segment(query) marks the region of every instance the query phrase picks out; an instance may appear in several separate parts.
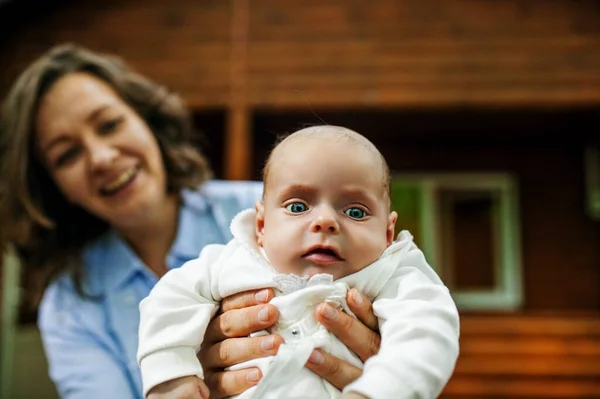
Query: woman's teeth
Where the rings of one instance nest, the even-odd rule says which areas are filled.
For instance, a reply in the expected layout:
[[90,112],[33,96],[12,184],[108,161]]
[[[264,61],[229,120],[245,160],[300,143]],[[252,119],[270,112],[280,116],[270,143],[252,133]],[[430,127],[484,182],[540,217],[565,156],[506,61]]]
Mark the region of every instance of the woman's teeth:
[[110,194],[116,192],[130,182],[137,172],[138,169],[134,167],[123,173],[115,180],[111,183],[102,188],[101,190],[103,194]]

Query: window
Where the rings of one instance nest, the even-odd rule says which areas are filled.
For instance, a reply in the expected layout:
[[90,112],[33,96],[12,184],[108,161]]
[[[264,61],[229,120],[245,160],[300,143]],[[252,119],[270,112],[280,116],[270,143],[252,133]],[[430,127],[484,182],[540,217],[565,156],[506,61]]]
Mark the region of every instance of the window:
[[517,189],[514,181],[508,174],[480,174],[472,173],[450,174],[395,174],[392,180],[392,203],[398,214],[397,231],[404,229],[410,230],[415,237],[415,241],[423,251],[429,262],[448,286],[459,308],[476,310],[509,309],[518,308],[522,302],[521,265]]

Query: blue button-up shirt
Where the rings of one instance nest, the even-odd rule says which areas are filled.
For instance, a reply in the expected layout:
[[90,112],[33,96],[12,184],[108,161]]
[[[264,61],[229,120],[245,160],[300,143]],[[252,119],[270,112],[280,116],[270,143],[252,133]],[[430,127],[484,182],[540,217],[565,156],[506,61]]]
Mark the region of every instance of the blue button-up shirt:
[[[145,266],[120,236],[111,230],[84,252],[84,291],[93,298],[82,298],[76,293],[71,277],[64,275],[56,279],[46,290],[40,309],[38,322],[50,368],[50,376],[56,384],[61,397],[68,399],[112,398],[116,399],[143,398],[141,378],[136,359],[138,341],[139,303],[148,294],[157,281],[157,276]],[[183,204],[180,210],[177,236],[166,260],[167,268],[175,268],[198,256],[204,246],[213,243],[225,243],[231,239],[229,227],[232,217],[241,210],[252,206],[262,193],[262,183],[212,181],[203,185],[199,191],[183,191]]]

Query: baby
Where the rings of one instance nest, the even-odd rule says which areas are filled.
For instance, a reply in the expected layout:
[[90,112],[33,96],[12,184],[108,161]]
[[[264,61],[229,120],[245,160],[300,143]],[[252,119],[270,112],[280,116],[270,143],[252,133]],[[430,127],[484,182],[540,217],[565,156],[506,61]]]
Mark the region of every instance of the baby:
[[[373,144],[363,136],[346,128],[331,126],[315,126],[292,133],[274,148],[265,166],[263,201],[257,201],[255,208],[241,212],[231,223],[232,241],[225,245],[208,245],[197,259],[167,273],[140,305],[141,317],[138,354],[145,394],[158,385],[165,398],[202,398],[201,392],[208,391],[202,380],[204,371],[196,356],[208,324],[223,298],[238,292],[269,287],[274,288],[276,295],[271,302],[279,311],[278,324],[269,332],[280,334],[284,340],[276,355],[239,364],[230,369],[259,367],[264,375],[260,383],[236,397],[243,398],[420,398],[430,399],[438,396],[451,376],[458,354],[459,320],[456,307],[448,291],[405,230],[393,241],[397,213],[390,210],[390,173],[384,158]],[[324,301],[350,313],[345,300],[347,290],[354,287],[371,299],[381,332],[381,350],[364,363],[315,319],[315,308]],[[362,376],[341,391],[303,366],[315,348],[320,348],[363,369]]]

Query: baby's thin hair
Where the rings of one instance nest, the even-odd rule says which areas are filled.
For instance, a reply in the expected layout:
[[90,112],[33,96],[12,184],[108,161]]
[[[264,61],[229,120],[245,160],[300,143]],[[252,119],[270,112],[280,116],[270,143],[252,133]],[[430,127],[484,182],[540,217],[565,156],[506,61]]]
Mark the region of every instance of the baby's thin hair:
[[262,173],[262,177],[265,187],[264,191],[266,192],[268,187],[268,179],[273,156],[278,147],[292,140],[304,139],[327,136],[341,140],[346,140],[354,142],[361,145],[375,155],[381,162],[384,191],[386,192],[389,199],[391,190],[391,180],[389,167],[384,157],[374,144],[364,136],[350,129],[344,127],[332,125],[316,125],[300,129],[290,134],[283,134],[278,136],[272,149],[265,163]]

